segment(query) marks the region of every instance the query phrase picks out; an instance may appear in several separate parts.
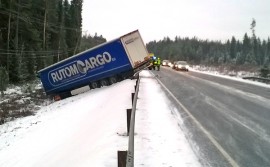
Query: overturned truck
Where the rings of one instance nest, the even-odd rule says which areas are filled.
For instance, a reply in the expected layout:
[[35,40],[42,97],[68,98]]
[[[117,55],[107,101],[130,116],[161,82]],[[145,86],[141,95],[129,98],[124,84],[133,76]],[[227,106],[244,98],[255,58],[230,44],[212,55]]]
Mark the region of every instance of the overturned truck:
[[40,78],[46,94],[52,96],[56,100],[58,100],[72,96],[88,90],[98,88],[98,87],[110,85],[125,79],[130,78],[136,73],[149,65],[150,61],[147,50],[138,30],[136,30],[120,37],[116,39],[97,46],[52,65],[43,69],[38,72],[39,78]]

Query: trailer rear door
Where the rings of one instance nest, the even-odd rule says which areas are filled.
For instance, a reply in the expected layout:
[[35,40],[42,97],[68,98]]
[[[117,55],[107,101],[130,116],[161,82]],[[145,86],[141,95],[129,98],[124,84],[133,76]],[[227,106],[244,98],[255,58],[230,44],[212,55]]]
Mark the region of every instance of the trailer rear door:
[[148,52],[142,39],[138,30],[121,37],[121,40],[127,53],[128,53],[129,58],[132,63],[133,68],[134,68],[146,59],[147,59],[148,55]]

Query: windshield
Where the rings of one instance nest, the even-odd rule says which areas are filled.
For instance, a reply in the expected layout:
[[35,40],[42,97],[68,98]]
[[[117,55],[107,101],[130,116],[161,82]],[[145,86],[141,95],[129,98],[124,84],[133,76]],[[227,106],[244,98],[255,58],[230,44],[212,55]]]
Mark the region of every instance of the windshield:
[[182,65],[188,65],[187,62],[183,61],[180,61],[175,64]]

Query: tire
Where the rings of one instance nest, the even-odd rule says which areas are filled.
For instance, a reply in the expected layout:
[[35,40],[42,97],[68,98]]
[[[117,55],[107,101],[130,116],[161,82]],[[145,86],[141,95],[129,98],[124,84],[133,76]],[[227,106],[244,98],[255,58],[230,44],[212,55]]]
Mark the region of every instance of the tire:
[[90,85],[91,89],[94,89],[99,87],[99,86],[98,82],[92,82]]
[[108,80],[106,79],[102,79],[100,82],[101,86],[108,86],[109,84]]
[[110,84],[113,84],[117,82],[117,77],[113,76],[114,77],[110,77],[109,80]]
[[60,99],[57,100],[61,100],[72,96],[71,93],[72,92],[65,92],[61,93],[58,95]]

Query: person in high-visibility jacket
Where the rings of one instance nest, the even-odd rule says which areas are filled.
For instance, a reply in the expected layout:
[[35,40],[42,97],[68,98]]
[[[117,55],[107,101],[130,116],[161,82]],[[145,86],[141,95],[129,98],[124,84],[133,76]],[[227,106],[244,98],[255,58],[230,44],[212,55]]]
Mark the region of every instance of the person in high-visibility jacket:
[[156,64],[158,65],[156,65],[157,67],[158,72],[160,69],[161,61],[159,57],[158,56],[156,63],[157,62]]
[[155,71],[158,63],[158,60],[155,56],[155,58],[153,62],[153,68]]
[[150,60],[150,64],[148,68],[150,70],[154,69],[155,71],[154,63],[156,60],[156,58],[153,53],[150,53],[149,56]]

